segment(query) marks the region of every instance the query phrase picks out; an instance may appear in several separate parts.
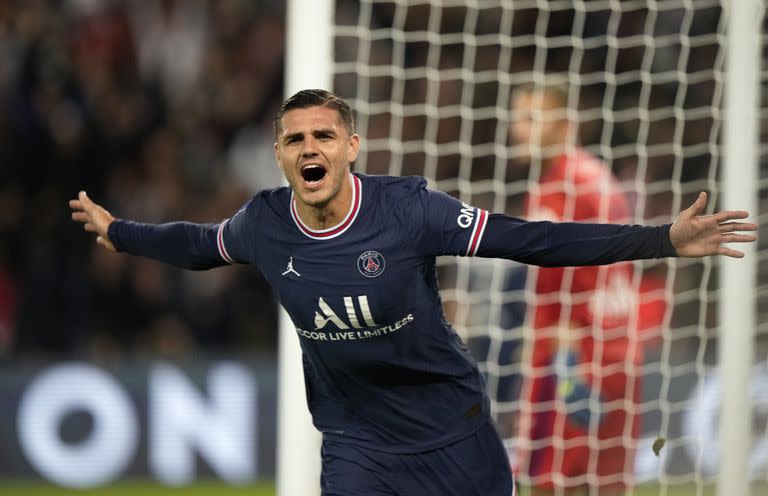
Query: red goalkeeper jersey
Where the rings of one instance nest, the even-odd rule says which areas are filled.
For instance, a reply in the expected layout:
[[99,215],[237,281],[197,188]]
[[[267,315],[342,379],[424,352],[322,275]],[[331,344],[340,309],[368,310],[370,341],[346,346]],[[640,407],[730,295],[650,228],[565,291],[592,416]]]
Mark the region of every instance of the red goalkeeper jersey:
[[[632,266],[629,262],[606,266],[591,266],[571,268],[534,268],[533,273],[536,278],[536,300],[534,306],[533,327],[537,329],[534,350],[534,366],[547,366],[557,346],[557,328],[581,329],[570,336],[580,336],[574,342],[582,363],[595,361],[605,364],[631,359],[636,362],[641,358],[626,335],[631,313],[635,307],[635,296],[632,289]],[[537,186],[529,194],[526,205],[528,217],[538,220],[617,223],[626,223],[631,219],[626,197],[606,166],[598,158],[583,150],[577,150],[571,154],[561,156],[545,173]],[[610,384],[603,383],[600,392],[614,398],[625,392],[620,390],[610,395]]]
[[[597,459],[596,474],[601,475],[621,475],[632,458],[620,442],[627,426],[631,426],[632,436],[638,435],[639,422],[633,411],[622,408],[603,411],[596,436],[600,447],[592,454],[585,440],[590,425],[572,421],[562,402],[557,402],[557,382],[554,378],[553,361],[564,335],[568,336],[571,350],[577,352],[579,372],[588,387],[604,401],[627,399],[633,402],[639,399],[638,377],[633,369],[641,360],[641,349],[631,317],[638,307],[632,281],[633,266],[627,262],[612,265],[556,268],[542,267],[532,268],[531,273],[535,280],[536,299],[532,306],[534,335],[531,359],[533,368],[523,389],[521,417],[521,438],[536,443],[522,450],[521,458],[535,486],[554,488],[556,476],[577,479],[588,470],[587,459]],[[526,204],[527,217],[539,220],[616,223],[627,223],[630,218],[627,200],[607,167],[596,157],[583,150],[577,150],[570,154],[561,156],[546,172],[529,194]]]

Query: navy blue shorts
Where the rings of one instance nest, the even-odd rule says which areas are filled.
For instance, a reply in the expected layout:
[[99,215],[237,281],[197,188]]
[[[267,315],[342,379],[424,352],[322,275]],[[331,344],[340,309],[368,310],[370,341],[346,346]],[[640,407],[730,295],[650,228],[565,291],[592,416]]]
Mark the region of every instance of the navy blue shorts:
[[514,482],[506,452],[493,424],[489,421],[473,434],[446,447],[416,454],[391,454],[331,441],[324,441],[322,448],[322,467],[321,484],[323,496],[507,496],[515,495]]

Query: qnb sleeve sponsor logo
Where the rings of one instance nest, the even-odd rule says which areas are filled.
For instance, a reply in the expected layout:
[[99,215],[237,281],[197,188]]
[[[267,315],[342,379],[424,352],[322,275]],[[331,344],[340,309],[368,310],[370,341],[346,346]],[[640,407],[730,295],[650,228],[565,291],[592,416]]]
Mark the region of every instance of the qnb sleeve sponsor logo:
[[364,327],[374,327],[379,325],[374,321],[366,295],[357,296],[358,305],[360,309],[363,326],[354,305],[353,297],[344,297],[343,299],[346,312],[347,321],[338,316],[322,297],[319,298],[318,305],[314,318],[315,330],[323,329],[329,322],[333,322],[337,329],[343,330],[352,328],[361,329]]
[[475,209],[471,206],[466,203],[462,202],[462,207],[459,214],[457,218],[457,223],[461,228],[465,229],[471,226],[473,222],[474,218]]
[[477,209],[467,204],[462,202],[462,207],[456,220],[459,227],[466,229],[472,227],[472,231],[470,235],[466,251],[463,255],[467,256],[475,256],[479,248],[489,215],[487,211],[481,209]]

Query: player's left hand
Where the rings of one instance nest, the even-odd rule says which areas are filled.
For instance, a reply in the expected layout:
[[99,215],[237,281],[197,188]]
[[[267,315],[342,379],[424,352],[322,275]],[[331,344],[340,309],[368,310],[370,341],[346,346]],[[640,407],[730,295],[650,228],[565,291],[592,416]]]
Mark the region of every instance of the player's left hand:
[[700,257],[712,255],[722,255],[735,258],[740,258],[744,256],[743,252],[722,246],[723,243],[736,243],[753,242],[758,238],[751,234],[737,234],[743,231],[754,231],[758,230],[758,225],[753,223],[732,221],[747,218],[749,214],[745,211],[725,211],[707,215],[699,215],[704,211],[707,201],[707,193],[701,192],[695,202],[688,208],[680,213],[670,229],[670,239],[678,255],[682,257]]
[[84,224],[84,231],[92,232],[97,234],[96,242],[113,252],[117,252],[116,248],[109,238],[108,233],[109,226],[115,219],[109,212],[98,204],[94,203],[87,195],[85,191],[80,191],[77,199],[73,199],[69,201],[69,206],[73,211],[71,215],[73,220]]

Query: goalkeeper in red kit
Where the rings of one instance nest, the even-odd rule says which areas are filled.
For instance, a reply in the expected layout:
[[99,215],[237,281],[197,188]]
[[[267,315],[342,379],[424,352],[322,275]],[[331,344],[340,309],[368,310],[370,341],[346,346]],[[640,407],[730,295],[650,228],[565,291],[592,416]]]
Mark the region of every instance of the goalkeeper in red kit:
[[[597,487],[601,494],[622,494],[631,483],[634,462],[633,449],[639,434],[640,371],[642,352],[636,330],[663,318],[664,306],[638,316],[632,263],[625,262],[606,266],[532,268],[530,288],[535,288],[535,300],[529,308],[533,313],[528,320],[533,329],[523,355],[524,363],[530,366],[522,387],[519,424],[521,442],[520,469],[530,477],[533,494],[580,494],[590,488]],[[526,217],[533,220],[627,223],[631,218],[627,199],[606,165],[585,149],[567,145],[576,141],[576,128],[566,115],[569,89],[556,85],[541,86],[525,85],[513,93],[511,137],[529,161],[537,160],[541,166],[538,184],[529,190],[526,200]]]

